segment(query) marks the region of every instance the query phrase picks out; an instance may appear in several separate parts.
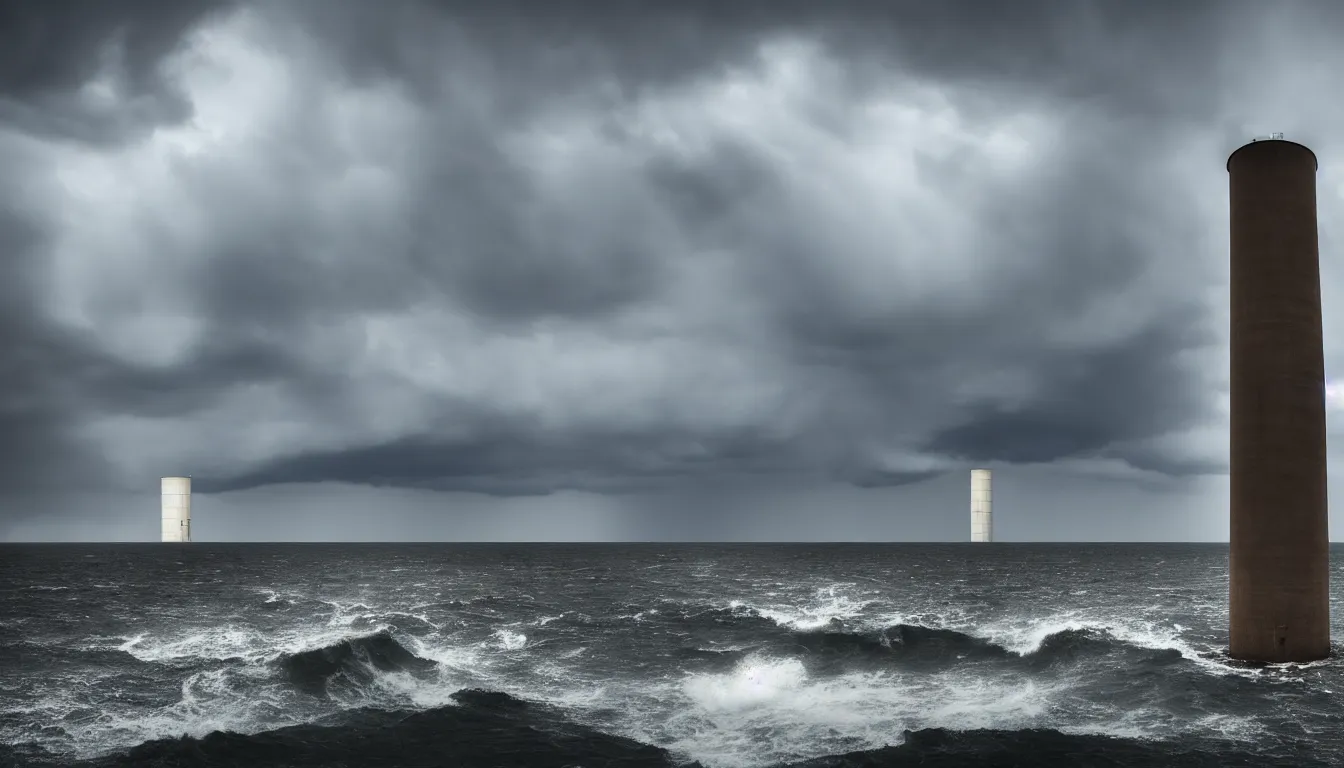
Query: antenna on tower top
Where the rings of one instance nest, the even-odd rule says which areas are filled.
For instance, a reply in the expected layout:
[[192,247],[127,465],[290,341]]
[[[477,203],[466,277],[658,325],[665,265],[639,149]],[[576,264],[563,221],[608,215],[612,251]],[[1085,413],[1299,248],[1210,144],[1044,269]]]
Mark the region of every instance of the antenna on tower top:
[[1271,133],[1269,138],[1275,140],[1281,140],[1285,137],[1283,133],[1279,132],[1280,133]]

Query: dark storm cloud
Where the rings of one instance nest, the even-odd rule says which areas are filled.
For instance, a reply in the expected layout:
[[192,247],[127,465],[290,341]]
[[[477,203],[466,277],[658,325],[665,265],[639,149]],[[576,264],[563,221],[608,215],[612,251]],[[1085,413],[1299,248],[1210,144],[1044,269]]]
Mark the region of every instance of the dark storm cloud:
[[[1182,353],[1216,345],[1215,319],[1182,284],[1205,285],[1209,260],[1197,257],[1203,225],[1179,195],[1193,187],[1156,140],[1182,141],[1221,106],[1218,76],[1250,7],[1231,3],[348,2],[315,1],[228,7],[197,3],[0,5],[0,118],[28,141],[77,138],[149,153],[146,127],[237,121],[198,141],[207,150],[163,150],[142,165],[169,169],[124,192],[133,212],[86,202],[84,219],[0,218],[0,236],[23,238],[16,266],[0,266],[18,322],[0,364],[13,369],[6,448],[41,462],[70,448],[56,437],[90,423],[132,470],[153,478],[167,456],[193,466],[201,491],[327,480],[498,493],[657,488],[705,476],[816,472],[867,487],[915,482],[963,462],[1035,462],[1105,456],[1171,474],[1218,466],[1168,454],[1153,439],[1214,420],[1211,376],[1193,370]],[[87,225],[77,248],[89,272],[122,259],[137,276],[128,289],[83,277],[85,301],[103,321],[78,334],[47,322],[48,308],[23,298],[40,283],[44,252]],[[929,141],[907,131],[909,171],[864,175],[878,159],[844,153],[892,129],[869,104],[923,109]],[[178,325],[195,336],[183,353],[152,362],[130,359]],[[166,299],[165,319],[142,339],[118,324]],[[4,182],[16,190],[60,163],[37,160]],[[102,103],[80,90],[110,71],[117,99]],[[782,108],[751,90],[787,92]]]
[[470,491],[501,495],[536,495],[572,488],[622,493],[663,490],[694,476],[697,463],[712,461],[711,470],[729,466],[736,472],[775,473],[788,468],[767,463],[783,446],[769,445],[759,435],[747,433],[714,435],[586,434],[547,435],[536,430],[536,424],[495,424],[475,430],[469,443],[452,444],[433,434],[401,438],[392,442],[344,451],[314,452],[275,462],[253,473],[227,478],[196,478],[194,488],[207,493],[245,489],[261,485],[318,482],[334,479],[361,484],[453,491]]
[[[80,417],[79,404],[86,393],[77,385],[106,355],[77,335],[49,324],[35,291],[42,287],[51,235],[30,184],[45,172],[20,143],[2,135],[6,128],[31,137],[69,139],[101,144],[123,140],[156,124],[184,119],[191,110],[159,68],[162,58],[177,45],[184,32],[220,3],[178,2],[105,3],[64,0],[36,3],[14,0],[0,3],[0,169],[0,306],[0,482],[4,491],[63,488],[99,487],[108,481],[99,458],[69,432]],[[93,102],[79,91],[100,75],[107,75],[114,90],[113,103]]]
[[37,164],[0,138],[0,167],[6,170],[0,178],[0,488],[5,492],[31,492],[66,486],[97,486],[108,479],[100,475],[101,465],[68,431],[79,415],[75,408],[79,393],[70,388],[69,374],[80,370],[90,352],[75,335],[46,323],[35,290],[44,283],[42,258],[50,236],[40,222],[35,201],[27,199],[22,186],[13,183],[38,173]]
[[969,409],[964,423],[935,435],[927,445],[930,450],[976,462],[999,461],[1037,463],[1071,457],[1108,455],[1126,460],[1139,467],[1176,475],[1190,468],[1183,463],[1146,455],[1107,450],[1113,443],[1142,439],[1207,419],[1209,406],[1200,402],[1203,393],[1189,386],[1190,372],[1177,363],[1179,351],[1210,341],[1193,333],[1201,329],[1198,320],[1178,316],[1114,345],[1057,357],[1041,366],[1050,373],[1046,388],[1032,401],[1012,410]]
[[277,343],[259,339],[236,338],[225,344],[209,340],[197,349],[188,364],[167,369],[151,366],[130,365],[116,358],[85,349],[77,370],[70,373],[77,379],[88,406],[125,414],[158,418],[188,415],[211,404],[222,392],[239,385],[252,385],[283,381],[321,388],[304,380],[306,372],[288,349]]
[[[163,58],[177,47],[183,35],[210,13],[232,4],[226,0],[141,0],[113,3],[94,0],[0,1],[0,121],[34,134],[94,142],[121,141],[155,125],[182,120],[190,115],[190,105],[161,68]],[[88,87],[102,79],[108,90],[102,94],[87,93]]]
[[35,321],[33,308],[24,290],[33,281],[33,265],[28,256],[41,238],[30,223],[4,207],[0,207],[0,250],[8,257],[0,262],[0,375],[4,383],[0,393],[0,484],[7,488],[22,487],[51,475],[46,465],[49,459],[65,448],[60,433],[64,415],[52,390],[59,385],[68,352],[67,341]]
[[[446,28],[455,27],[475,33],[485,49],[533,49],[543,61],[604,69],[634,84],[665,84],[665,78],[751,56],[750,44],[781,32],[811,34],[838,31],[857,35],[869,29],[915,61],[961,71],[987,73],[1007,58],[1021,60],[1020,72],[1034,79],[1046,73],[1056,52],[1022,47],[1023,42],[1056,41],[1061,48],[1088,42],[1090,34],[1113,34],[1112,26],[1134,31],[1153,21],[1207,20],[1208,2],[1191,2],[1175,7],[1160,2],[1076,3],[1066,14],[1048,0],[1028,0],[1011,6],[867,0],[822,5],[801,0],[748,0],[734,3],[694,0],[673,4],[644,0],[597,0],[579,3],[540,3],[518,0],[484,4],[455,0],[400,3],[383,7],[315,0],[288,5],[321,39],[352,43],[363,36],[369,43],[346,52],[351,70],[364,75],[402,77],[426,63],[416,42],[432,47]],[[316,15],[317,8],[338,8],[342,12]],[[390,33],[422,33],[397,41]]]
[[[1206,116],[1216,107],[1216,89],[1187,87],[1214,73],[1228,42],[1227,26],[1244,18],[1254,3],[1211,0],[1170,3],[1159,0],[1092,0],[1064,5],[1046,0],[1000,3],[863,0],[819,4],[808,0],[748,0],[730,3],[702,0],[669,3],[653,0],[538,3],[524,0],[479,4],[464,0],[377,5],[327,2],[312,0],[291,5],[293,17],[340,50],[344,71],[357,78],[390,78],[422,87],[440,77],[436,52],[448,40],[477,49],[489,68],[481,72],[508,87],[497,99],[521,108],[513,99],[574,98],[569,86],[579,81],[595,91],[617,83],[623,96],[751,61],[757,44],[783,34],[818,39],[846,56],[852,76],[869,82],[889,78],[893,71],[915,72],[949,83],[968,83],[1002,90],[996,98],[1051,97],[1083,101],[1103,101],[1124,119],[1171,121]],[[1312,13],[1339,14],[1330,3],[1310,5]]]

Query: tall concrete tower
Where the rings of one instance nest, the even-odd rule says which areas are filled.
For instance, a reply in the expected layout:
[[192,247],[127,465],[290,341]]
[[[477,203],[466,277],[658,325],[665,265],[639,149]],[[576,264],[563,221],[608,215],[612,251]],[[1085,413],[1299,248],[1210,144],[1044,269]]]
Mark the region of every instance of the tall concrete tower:
[[1324,375],[1315,178],[1318,165],[1313,151],[1276,134],[1240,147],[1229,157],[1231,232],[1231,342],[1230,655],[1239,659],[1272,662],[1316,660],[1329,655],[1329,576]]
[[992,507],[992,492],[991,488],[992,478],[991,470],[985,469],[972,469],[971,474],[971,542],[993,542]]
[[161,520],[162,526],[162,542],[191,542],[190,526],[191,510],[191,479],[187,477],[162,477],[161,482],[162,510]]

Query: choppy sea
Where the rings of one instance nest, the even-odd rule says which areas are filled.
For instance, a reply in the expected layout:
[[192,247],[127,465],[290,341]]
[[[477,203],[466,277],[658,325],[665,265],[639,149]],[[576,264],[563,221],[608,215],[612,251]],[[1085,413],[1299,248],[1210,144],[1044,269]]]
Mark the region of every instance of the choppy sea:
[[[1227,546],[1181,544],[858,544],[714,545],[210,544],[0,545],[0,764],[27,766],[698,766],[713,768],[784,766],[1344,766],[1344,657],[1303,665],[1247,666],[1226,659]],[[1334,637],[1344,639],[1344,549],[1334,547]]]

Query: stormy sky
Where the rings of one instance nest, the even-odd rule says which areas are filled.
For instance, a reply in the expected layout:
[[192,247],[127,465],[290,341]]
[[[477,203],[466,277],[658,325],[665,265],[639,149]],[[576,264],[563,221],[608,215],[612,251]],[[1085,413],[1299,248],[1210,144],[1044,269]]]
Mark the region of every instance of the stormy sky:
[[[158,536],[158,477],[193,476],[196,540],[964,540],[968,534],[968,469],[995,469],[996,535],[1003,540],[1225,540],[1227,535],[1227,154],[1254,135],[1278,131],[1317,150],[1327,371],[1343,370],[1344,107],[1332,94],[1344,69],[1344,5],[1333,2],[980,2],[523,0],[0,1],[0,540],[152,540]],[[1344,399],[1331,394],[1333,496],[1344,499]]]

